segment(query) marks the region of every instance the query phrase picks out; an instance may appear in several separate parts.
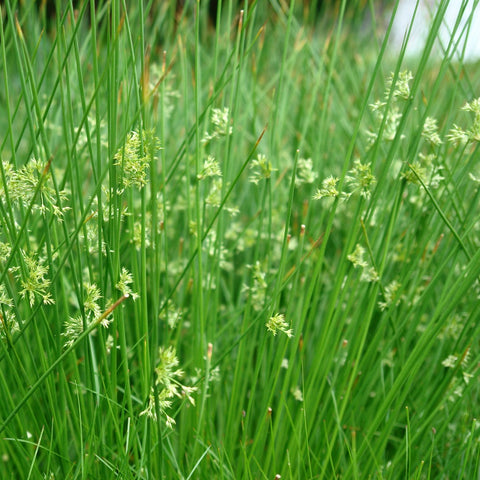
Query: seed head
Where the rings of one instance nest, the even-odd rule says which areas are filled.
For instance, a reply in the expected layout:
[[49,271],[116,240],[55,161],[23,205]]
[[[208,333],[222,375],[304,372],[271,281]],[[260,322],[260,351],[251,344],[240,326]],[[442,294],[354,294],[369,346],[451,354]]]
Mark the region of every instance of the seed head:
[[289,324],[286,322],[284,314],[278,314],[278,313],[268,319],[270,320],[266,324],[267,330],[271,332],[275,337],[279,331],[285,333],[289,338],[293,337],[293,330],[289,328]]
[[313,199],[334,198],[338,196],[339,192],[336,187],[339,180],[337,177],[330,176],[323,180],[321,188],[317,189],[316,193],[313,195]]

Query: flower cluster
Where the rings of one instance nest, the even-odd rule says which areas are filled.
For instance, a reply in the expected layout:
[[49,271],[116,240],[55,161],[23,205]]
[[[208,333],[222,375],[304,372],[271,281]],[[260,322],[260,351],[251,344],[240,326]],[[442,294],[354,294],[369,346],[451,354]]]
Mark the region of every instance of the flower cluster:
[[98,302],[102,297],[99,288],[93,283],[84,283],[84,297],[83,299],[84,315],[80,314],[73,317],[69,317],[65,324],[65,328],[62,334],[66,339],[64,346],[66,348],[70,347],[84,330],[84,325],[87,327],[98,318],[101,316],[101,310]]
[[352,263],[355,268],[358,267],[364,268],[368,266],[368,261],[367,263],[364,259],[365,252],[365,248],[363,247],[359,244],[357,244],[354,251],[346,257]]
[[100,289],[93,283],[86,282],[84,285],[83,308],[83,312],[73,317],[69,317],[64,326],[64,331],[62,334],[66,339],[64,346],[66,348],[70,347],[84,330],[95,323],[107,328],[112,320],[112,313],[114,309],[120,302],[126,298],[131,297],[135,300],[139,296],[132,291],[130,285],[133,281],[131,274],[123,267],[121,271],[119,280],[115,287],[122,293],[122,297],[114,303],[111,301],[107,302],[107,309],[103,314],[98,301],[102,298]]
[[289,326],[288,322],[285,319],[285,315],[277,313],[269,318],[266,324],[266,329],[270,332],[275,336],[280,332],[285,333],[289,338],[293,337],[293,330]]
[[368,282],[374,282],[378,281],[379,277],[376,269],[367,262],[364,257],[366,252],[365,248],[359,244],[357,244],[353,252],[346,257],[353,264],[354,268],[360,267],[363,270],[359,281]]
[[352,169],[348,171],[345,177],[345,182],[348,190],[340,193],[337,187],[339,179],[332,176],[328,177],[322,181],[322,186],[318,188],[313,197],[314,199],[331,198],[335,198],[340,195],[344,200],[348,200],[353,195],[357,194],[366,199],[370,198],[372,189],[376,183],[376,177],[373,175],[370,162],[365,164],[358,159],[356,159]]
[[245,285],[243,290],[249,292],[252,306],[256,311],[262,310],[265,300],[268,285],[266,279],[266,272],[262,268],[261,264],[258,260],[254,265],[250,267],[252,270],[253,285],[249,287]]
[[252,160],[249,168],[254,171],[248,179],[253,183],[258,184],[261,180],[266,179],[270,179],[272,172],[278,170],[273,167],[271,162],[267,158],[264,154],[258,154],[256,159]]
[[306,159],[302,158],[298,158],[297,168],[295,182],[296,187],[299,187],[304,184],[311,184],[317,179],[318,175],[313,169],[313,163],[311,158]]
[[212,109],[211,117],[211,121],[214,127],[213,133],[205,132],[202,143],[207,143],[213,139],[218,138],[225,137],[231,135],[233,130],[232,126],[230,126],[230,118],[229,109],[226,107],[222,109],[216,108]]
[[331,198],[336,198],[339,194],[337,187],[339,180],[337,177],[330,176],[322,181],[322,186],[319,188],[317,190],[313,196],[314,199]]
[[381,139],[389,141],[394,141],[402,115],[399,110],[398,106],[394,104],[384,113],[382,109],[386,104],[382,102],[381,103],[377,103],[370,105],[370,107],[375,115],[377,124],[377,128],[374,130],[367,130],[368,142],[370,146],[373,145],[378,138],[378,131],[383,121],[383,116],[385,116]]
[[376,179],[371,170],[371,164],[369,163],[364,164],[358,159],[354,161],[354,165],[345,178],[346,184],[350,187],[350,191],[347,195],[349,196],[354,193],[357,193],[361,196],[367,199],[370,198],[371,191],[376,183]]
[[397,280],[393,280],[391,283],[386,286],[383,292],[384,300],[383,302],[379,302],[378,305],[381,311],[385,310],[389,307],[398,305],[402,299],[398,292],[401,288],[401,284]]
[[369,105],[376,121],[376,129],[366,131],[369,139],[368,144],[370,146],[374,144],[379,138],[379,132],[381,132],[381,140],[393,141],[396,137],[398,128],[402,115],[396,102],[398,98],[403,99],[409,99],[411,94],[409,82],[413,79],[413,74],[409,71],[404,71],[399,73],[395,84],[393,84],[395,75],[392,73],[386,80],[386,88],[384,94],[385,101],[378,100]]
[[178,368],[179,363],[175,348],[171,346],[167,348],[159,347],[159,361],[155,371],[156,376],[155,383],[155,388],[152,388],[148,401],[148,405],[139,415],[146,415],[154,420],[157,420],[157,413],[156,404],[158,407],[158,412],[165,417],[166,426],[172,428],[176,421],[166,413],[171,408],[174,397],[182,398],[186,397],[191,404],[195,406],[195,400],[192,394],[197,391],[197,387],[189,387],[180,383],[180,379],[184,376],[184,371]]
[[139,295],[137,293],[133,292],[130,286],[133,282],[133,277],[131,273],[124,267],[122,267],[120,274],[119,280],[114,287],[121,292],[123,296],[131,297],[133,300],[137,299]]
[[437,146],[443,143],[439,135],[438,130],[437,120],[432,117],[427,117],[424,124],[423,128],[422,135],[432,146]]
[[197,175],[197,179],[202,180],[208,177],[222,177],[222,172],[219,163],[213,155],[208,155],[204,162],[203,168],[201,172]]
[[122,167],[122,183],[124,188],[134,186],[140,189],[146,185],[149,166],[156,154],[159,147],[159,141],[152,131],[148,131],[142,130],[140,133],[133,131],[129,133],[124,145],[118,150],[114,157],[116,165]]
[[159,315],[159,319],[167,323],[170,328],[173,329],[178,325],[182,318],[183,312],[181,308],[177,307],[173,301],[169,299],[166,306],[162,310]]
[[471,102],[467,102],[462,108],[462,110],[471,112],[474,114],[474,118],[471,127],[465,130],[455,124],[453,126],[446,138],[455,145],[461,144],[465,144],[468,142],[476,142],[480,141],[480,97]]
[[2,163],[5,180],[5,185],[0,177],[0,194],[3,196],[8,194],[9,199],[15,206],[24,207],[28,207],[32,204],[32,210],[37,211],[44,215],[48,212],[52,213],[60,222],[63,218],[64,214],[70,208],[61,204],[67,200],[67,194],[65,190],[58,190],[54,184],[50,168],[50,163],[34,158],[16,170],[9,162],[5,161]]
[[474,374],[468,372],[468,367],[470,356],[470,349],[468,348],[460,358],[458,355],[452,354],[448,355],[441,363],[446,368],[452,369],[459,368],[460,375],[455,377],[451,383],[449,388],[448,401],[453,402],[457,398],[462,396],[465,388],[469,383]]
[[44,304],[51,304],[55,303],[49,291],[51,282],[47,277],[49,268],[43,264],[43,260],[34,255],[32,255],[22,252],[23,261],[25,265],[25,269],[24,273],[19,273],[19,277],[22,288],[20,295],[25,298],[28,298],[31,307],[34,305],[36,297],[40,297]]
[[218,208],[221,204],[222,198],[222,183],[223,183],[221,178],[215,178],[212,182],[210,190],[205,199],[205,203],[207,206],[214,207]]
[[441,182],[445,179],[441,174],[442,166],[435,164],[436,156],[435,154],[426,154],[419,153],[418,158],[411,163],[408,170],[402,173],[402,177],[406,179],[409,183],[417,184],[418,185],[423,184],[433,189],[438,188]]
[[15,317],[13,310],[14,305],[12,300],[7,293],[6,287],[2,284],[0,284],[0,336],[3,340],[8,339],[16,332],[20,330],[19,325]]
[[394,82],[395,76],[392,72],[389,77],[386,79],[385,98],[388,99],[392,93],[392,87],[393,89],[393,96],[401,98],[405,100],[409,99],[411,94],[410,85],[411,80],[413,79],[413,75],[411,71],[406,70],[399,73],[395,83]]

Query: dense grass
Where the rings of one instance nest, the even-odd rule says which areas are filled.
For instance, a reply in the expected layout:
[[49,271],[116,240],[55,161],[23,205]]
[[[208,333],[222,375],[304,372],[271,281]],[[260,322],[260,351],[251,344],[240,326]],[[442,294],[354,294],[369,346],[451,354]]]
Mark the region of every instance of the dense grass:
[[478,206],[480,115],[478,64],[464,63],[462,53],[470,23],[436,54],[432,53],[448,0],[439,2],[423,54],[416,58],[404,58],[408,35],[400,52],[386,44],[391,24],[376,15],[373,4],[342,2],[319,15],[299,2],[250,2],[241,14],[235,2],[223,1],[216,20],[207,16],[207,2],[187,2],[182,12],[171,2],[99,2],[82,2],[77,9],[62,1],[52,19],[32,3],[7,0],[1,11],[0,223],[0,428],[0,478],[37,479],[169,478],[473,479],[479,475],[478,397],[480,264]]

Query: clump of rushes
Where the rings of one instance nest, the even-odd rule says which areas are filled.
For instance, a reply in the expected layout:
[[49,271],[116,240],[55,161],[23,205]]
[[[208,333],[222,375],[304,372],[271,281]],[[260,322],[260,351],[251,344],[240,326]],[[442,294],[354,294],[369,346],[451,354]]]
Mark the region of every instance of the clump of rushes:
[[[479,478],[478,448],[480,436],[478,417],[480,254],[478,142],[480,131],[480,80],[475,65],[454,52],[468,35],[469,9],[461,10],[445,55],[436,59],[432,50],[449,0],[439,3],[423,55],[417,58],[392,51],[378,21],[367,35],[367,17],[351,19],[355,7],[318,16],[300,2],[220,2],[215,29],[205,2],[99,0],[92,9],[83,1],[74,12],[70,2],[60,2],[54,21],[38,14],[37,1],[3,1],[0,26],[0,351],[0,478],[343,478]],[[241,3],[248,7],[242,15],[236,7]]]

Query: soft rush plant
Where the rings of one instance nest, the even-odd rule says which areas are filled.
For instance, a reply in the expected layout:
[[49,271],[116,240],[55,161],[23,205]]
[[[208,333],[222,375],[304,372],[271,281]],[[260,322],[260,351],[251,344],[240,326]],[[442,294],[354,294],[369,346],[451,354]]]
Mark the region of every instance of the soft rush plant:
[[329,8],[317,1],[219,1],[215,18],[209,16],[208,1],[93,2],[56,2],[53,16],[44,9],[47,2],[6,0],[0,8],[0,156],[0,477],[29,479],[102,478],[400,479],[477,478],[480,472],[480,440],[478,400],[480,261],[478,142],[480,138],[480,88],[475,64],[463,59],[477,1],[463,1],[449,41],[434,49],[450,1],[440,0],[433,9],[429,35],[419,57],[406,57],[411,31],[394,54],[388,39],[400,1],[388,2],[390,21],[376,13],[375,2],[336,2]]

